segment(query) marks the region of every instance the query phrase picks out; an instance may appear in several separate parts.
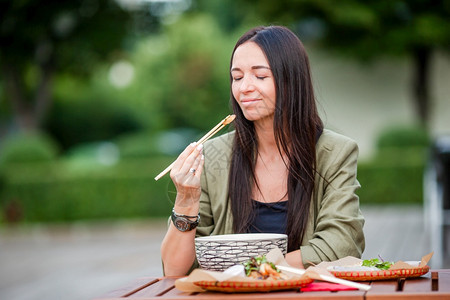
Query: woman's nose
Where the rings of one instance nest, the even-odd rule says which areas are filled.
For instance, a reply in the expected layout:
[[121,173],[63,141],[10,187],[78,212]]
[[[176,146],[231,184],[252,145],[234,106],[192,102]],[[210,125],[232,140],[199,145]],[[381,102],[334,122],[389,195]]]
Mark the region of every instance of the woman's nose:
[[254,83],[252,79],[250,77],[246,76],[244,76],[241,80],[240,91],[244,93],[254,91],[255,89]]

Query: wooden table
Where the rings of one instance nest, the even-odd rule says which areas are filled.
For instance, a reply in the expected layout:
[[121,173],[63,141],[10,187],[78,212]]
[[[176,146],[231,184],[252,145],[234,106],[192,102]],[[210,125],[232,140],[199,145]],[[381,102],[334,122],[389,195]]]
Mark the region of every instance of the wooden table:
[[441,299],[450,299],[450,269],[443,270],[433,270],[420,278],[379,281],[370,282],[372,288],[367,292],[355,290],[351,291],[325,292],[327,291],[309,292],[301,292],[301,290],[293,290],[276,292],[256,293],[238,293],[232,294],[207,292],[201,293],[187,293],[179,291],[174,287],[175,277],[165,277],[159,278],[151,277],[141,278],[125,287],[113,291],[95,300],[117,300],[125,298],[149,299],[176,299],[180,300],[199,299],[231,300],[242,299],[275,299],[279,300],[290,299],[328,299],[332,298],[343,299],[366,299],[370,300],[387,299],[406,299],[410,300]]

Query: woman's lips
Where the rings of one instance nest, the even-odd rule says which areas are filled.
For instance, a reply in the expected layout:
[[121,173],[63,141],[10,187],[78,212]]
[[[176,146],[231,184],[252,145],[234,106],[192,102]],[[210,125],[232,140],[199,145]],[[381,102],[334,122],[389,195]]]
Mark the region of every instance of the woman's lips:
[[261,101],[261,99],[245,99],[240,101],[242,105],[250,105],[256,102]]

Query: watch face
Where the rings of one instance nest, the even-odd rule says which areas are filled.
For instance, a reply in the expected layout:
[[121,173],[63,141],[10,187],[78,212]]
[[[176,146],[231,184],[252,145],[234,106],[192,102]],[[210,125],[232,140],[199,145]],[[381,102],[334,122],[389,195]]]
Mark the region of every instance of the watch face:
[[178,230],[183,231],[187,231],[189,228],[189,223],[184,220],[180,219],[176,219],[174,222],[174,224]]

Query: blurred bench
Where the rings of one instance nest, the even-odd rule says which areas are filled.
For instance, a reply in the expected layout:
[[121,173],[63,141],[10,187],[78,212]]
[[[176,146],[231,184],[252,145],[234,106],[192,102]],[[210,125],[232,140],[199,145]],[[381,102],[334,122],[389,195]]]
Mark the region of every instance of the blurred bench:
[[431,266],[437,268],[441,268],[450,264],[450,169],[450,136],[443,136],[436,139],[431,148],[430,157],[424,176],[424,212],[426,231],[430,238],[431,248],[434,252],[434,256],[430,262]]

